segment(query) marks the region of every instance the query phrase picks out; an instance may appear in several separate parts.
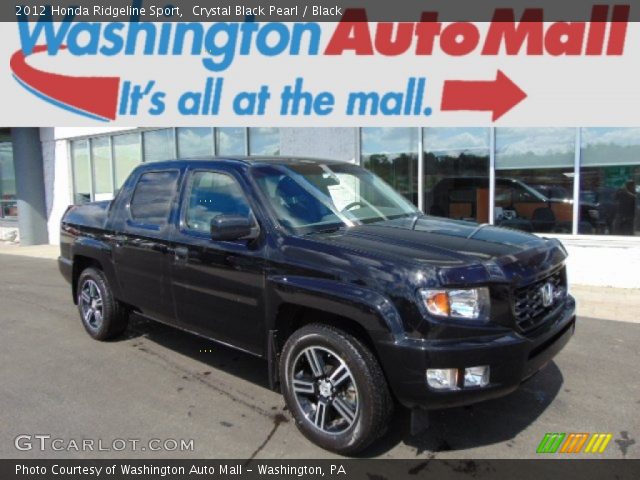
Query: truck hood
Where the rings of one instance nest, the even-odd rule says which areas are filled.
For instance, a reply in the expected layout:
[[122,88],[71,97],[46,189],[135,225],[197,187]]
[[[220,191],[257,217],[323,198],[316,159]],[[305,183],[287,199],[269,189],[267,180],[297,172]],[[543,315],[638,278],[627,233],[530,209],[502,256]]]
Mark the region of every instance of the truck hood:
[[356,226],[329,233],[311,235],[317,240],[350,250],[366,257],[387,258],[393,257],[395,261],[403,263],[409,262],[419,267],[431,266],[438,269],[441,282],[445,284],[468,283],[471,270],[478,281],[501,281],[518,282],[544,275],[562,263],[566,257],[566,252],[559,241],[546,239],[527,233],[509,229],[426,216],[405,218]]

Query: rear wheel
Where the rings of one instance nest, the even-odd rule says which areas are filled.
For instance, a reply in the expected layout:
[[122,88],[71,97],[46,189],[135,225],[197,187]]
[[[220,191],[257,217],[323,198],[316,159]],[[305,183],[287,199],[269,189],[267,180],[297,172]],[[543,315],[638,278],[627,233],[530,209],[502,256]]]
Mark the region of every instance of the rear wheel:
[[106,340],[118,336],[127,328],[128,320],[128,310],[123,304],[115,299],[104,273],[98,269],[91,267],[84,270],[79,276],[77,292],[77,303],[83,325],[91,337],[97,340]]
[[393,405],[386,381],[377,360],[370,350],[355,337],[339,329],[323,324],[311,324],[295,332],[286,342],[281,356],[280,373],[285,399],[298,427],[307,438],[325,449],[344,454],[354,454],[364,449],[386,431]]

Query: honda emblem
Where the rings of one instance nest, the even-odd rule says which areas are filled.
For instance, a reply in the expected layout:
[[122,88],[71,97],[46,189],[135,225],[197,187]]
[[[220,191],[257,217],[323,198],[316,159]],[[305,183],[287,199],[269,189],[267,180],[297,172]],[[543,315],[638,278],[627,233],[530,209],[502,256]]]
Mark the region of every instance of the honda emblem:
[[542,286],[540,290],[542,302],[543,307],[548,307],[553,304],[554,296],[554,285],[550,282],[548,282]]

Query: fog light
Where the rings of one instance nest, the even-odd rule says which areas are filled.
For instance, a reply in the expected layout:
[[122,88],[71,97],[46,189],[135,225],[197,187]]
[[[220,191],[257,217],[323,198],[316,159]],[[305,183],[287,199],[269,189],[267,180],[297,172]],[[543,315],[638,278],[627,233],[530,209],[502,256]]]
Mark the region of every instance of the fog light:
[[490,374],[490,370],[489,366],[477,366],[475,367],[465,368],[464,375],[464,387],[483,387],[489,384],[489,380]]
[[427,382],[430,387],[434,389],[443,390],[447,389],[452,390],[457,389],[458,379],[458,369],[427,369]]

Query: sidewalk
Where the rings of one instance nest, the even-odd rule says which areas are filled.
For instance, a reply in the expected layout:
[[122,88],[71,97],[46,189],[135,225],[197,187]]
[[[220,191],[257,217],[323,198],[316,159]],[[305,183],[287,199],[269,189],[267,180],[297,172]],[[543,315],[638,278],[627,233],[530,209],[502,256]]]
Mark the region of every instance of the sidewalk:
[[[578,315],[588,317],[636,323],[640,323],[640,289],[629,289],[570,284],[571,294],[575,296],[578,306]],[[0,254],[16,255],[44,259],[57,259],[59,252],[59,247],[55,245],[46,245],[23,247],[14,244],[0,243]]]
[[0,254],[4,254],[47,259],[57,259],[61,248],[57,245],[41,245],[24,247],[14,243],[0,242]]

